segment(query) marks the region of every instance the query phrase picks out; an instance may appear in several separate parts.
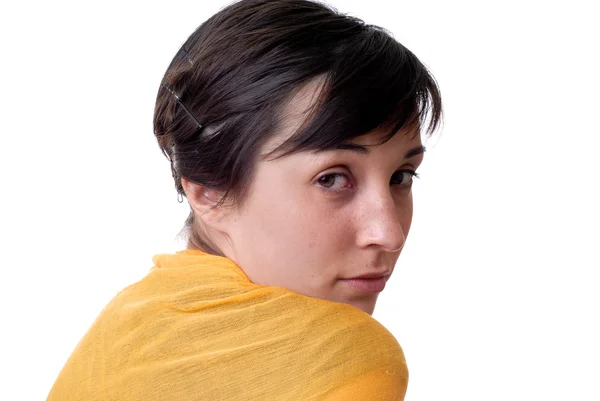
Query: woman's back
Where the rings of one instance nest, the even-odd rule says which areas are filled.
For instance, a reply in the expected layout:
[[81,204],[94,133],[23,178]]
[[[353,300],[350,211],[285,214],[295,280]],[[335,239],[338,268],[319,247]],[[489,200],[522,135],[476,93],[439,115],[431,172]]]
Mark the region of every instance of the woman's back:
[[402,350],[392,335],[369,315],[349,305],[308,297],[280,287],[254,285],[233,262],[225,258],[189,250],[170,255],[158,255],[154,257],[155,266],[145,278],[121,291],[103,311],[68,361],[52,390],[49,400],[229,400],[315,400],[338,399],[401,400],[406,390],[408,375]]

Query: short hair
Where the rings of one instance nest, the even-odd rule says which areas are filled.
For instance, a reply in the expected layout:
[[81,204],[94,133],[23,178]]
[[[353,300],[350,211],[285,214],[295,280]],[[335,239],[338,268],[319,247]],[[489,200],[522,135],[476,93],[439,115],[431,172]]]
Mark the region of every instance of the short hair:
[[[200,25],[181,47],[170,64],[159,87],[154,114],[154,133],[163,152],[171,162],[176,189],[181,196],[185,196],[181,181],[182,176],[194,183],[223,191],[223,201],[243,202],[261,147],[277,130],[283,108],[296,92],[311,80],[322,77],[324,84],[309,120],[278,149],[285,154],[306,150],[325,150],[380,128],[389,129],[386,141],[400,130],[415,127],[431,135],[440,124],[442,113],[440,92],[435,79],[414,54],[397,41],[384,28],[366,24],[360,19],[342,14],[330,6],[312,0],[243,0],[227,6]],[[192,210],[184,226],[190,231],[190,240],[194,247],[213,253],[220,253],[194,231],[194,214]]]

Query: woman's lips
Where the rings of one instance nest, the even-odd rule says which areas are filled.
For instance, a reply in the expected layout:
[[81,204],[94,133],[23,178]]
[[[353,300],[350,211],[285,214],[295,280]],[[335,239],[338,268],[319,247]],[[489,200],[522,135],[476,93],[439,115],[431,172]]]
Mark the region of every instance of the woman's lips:
[[389,278],[389,275],[373,278],[366,278],[360,277],[348,279],[342,279],[341,281],[345,283],[357,291],[367,293],[378,293],[384,290],[386,283]]

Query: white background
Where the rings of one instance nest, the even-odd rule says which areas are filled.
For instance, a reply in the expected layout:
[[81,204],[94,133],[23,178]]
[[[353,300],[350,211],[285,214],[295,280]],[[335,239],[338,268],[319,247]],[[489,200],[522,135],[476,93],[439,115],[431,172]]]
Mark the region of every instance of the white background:
[[[600,177],[598,111],[599,102],[598,15],[593,1],[357,1],[331,0],[331,5],[389,30],[431,69],[442,89],[446,112],[444,130],[430,145],[419,181],[414,185],[415,217],[412,231],[395,274],[379,302],[374,316],[393,332],[405,350],[411,374],[406,401],[461,400],[600,400],[600,314],[598,181]],[[98,2],[36,1],[3,2],[0,8],[1,73],[0,98],[0,162],[1,186],[0,231],[2,327],[0,331],[0,400],[43,400],[70,353],[105,304],[123,287],[143,277],[151,267],[151,255],[183,248],[174,240],[188,212],[187,204],[178,205],[168,163],[160,152],[152,133],[152,114],[157,87],[172,57],[190,33],[227,2],[194,0],[153,2],[111,1]]]

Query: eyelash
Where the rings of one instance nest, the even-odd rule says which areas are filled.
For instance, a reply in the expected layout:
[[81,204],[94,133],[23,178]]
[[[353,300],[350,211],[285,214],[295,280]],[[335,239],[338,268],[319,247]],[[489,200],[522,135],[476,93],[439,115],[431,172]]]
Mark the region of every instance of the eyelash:
[[[396,174],[408,173],[411,177],[411,184],[410,182],[411,186],[413,181],[415,178],[420,178],[420,177],[415,171],[411,170],[402,170],[397,172],[392,176],[392,180]],[[398,185],[402,185],[400,184],[395,184]]]
[[[350,181],[349,177],[343,173],[329,173],[318,178],[316,182],[324,188],[335,191],[344,189],[345,187],[341,189],[333,189],[322,184],[322,180],[325,178],[338,178],[342,177]],[[392,177],[390,185],[403,185],[399,183],[394,183],[395,179],[394,179],[398,174],[402,175],[407,172],[411,177],[410,185],[405,185],[410,188],[412,185],[412,179],[416,178],[420,178],[419,174],[412,170],[400,170],[395,173]],[[352,187],[352,185],[349,186]]]

